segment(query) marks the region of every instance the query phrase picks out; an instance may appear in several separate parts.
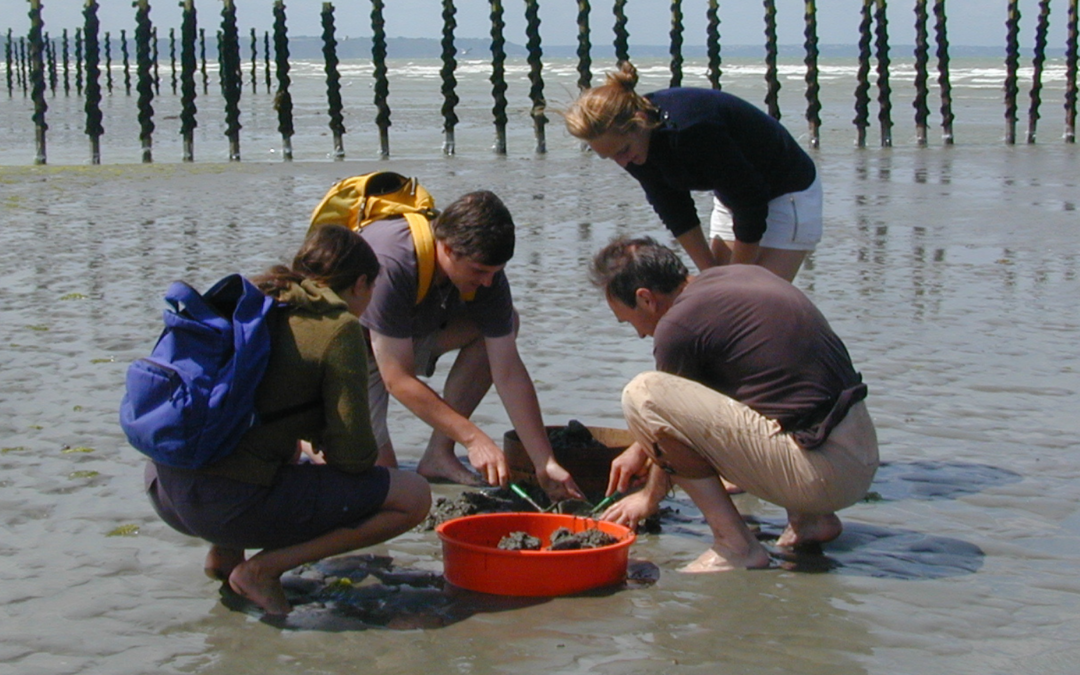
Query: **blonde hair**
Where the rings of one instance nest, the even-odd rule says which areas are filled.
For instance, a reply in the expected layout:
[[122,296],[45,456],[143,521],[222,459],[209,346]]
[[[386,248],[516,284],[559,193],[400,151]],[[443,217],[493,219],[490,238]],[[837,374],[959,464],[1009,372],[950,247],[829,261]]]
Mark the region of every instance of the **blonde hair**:
[[638,81],[637,69],[628,61],[618,63],[618,70],[607,73],[604,84],[582,91],[578,98],[563,114],[566,126],[570,134],[582,140],[591,141],[610,131],[625,133],[639,129],[652,129],[659,125],[656,106],[634,91]]

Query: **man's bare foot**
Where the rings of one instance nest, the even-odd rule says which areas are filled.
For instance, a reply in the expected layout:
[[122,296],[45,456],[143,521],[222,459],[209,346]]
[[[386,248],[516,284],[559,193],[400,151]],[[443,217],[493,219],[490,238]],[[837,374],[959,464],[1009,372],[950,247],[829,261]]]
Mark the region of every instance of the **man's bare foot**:
[[842,524],[840,520],[834,513],[819,515],[798,514],[789,512],[789,524],[776,542],[777,546],[786,547],[793,547],[825,543],[836,539],[842,533]]
[[417,467],[417,473],[432,482],[447,482],[459,484],[471,487],[481,487],[486,485],[485,481],[478,475],[470,470],[452,455],[451,458],[425,457],[420,460]]
[[260,606],[267,614],[281,616],[286,615],[293,610],[284,593],[279,577],[261,574],[258,569],[257,559],[253,559],[239,565],[233,570],[228,579],[229,586],[236,593]]
[[220,581],[226,581],[237,566],[245,561],[245,553],[243,549],[236,549],[212,545],[204,560],[204,572],[209,578]]
[[708,549],[693,562],[677,570],[684,573],[706,573],[732,571],[738,569],[756,569],[765,568],[770,565],[770,559],[767,551],[755,541],[748,552],[744,554],[737,554],[726,550],[723,554],[715,547]]

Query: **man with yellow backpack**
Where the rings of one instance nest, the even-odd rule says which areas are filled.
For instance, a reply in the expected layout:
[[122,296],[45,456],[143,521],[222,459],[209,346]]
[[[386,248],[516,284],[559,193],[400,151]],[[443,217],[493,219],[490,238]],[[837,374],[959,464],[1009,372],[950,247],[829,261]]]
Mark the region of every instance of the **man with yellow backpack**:
[[[389,394],[434,429],[416,470],[428,479],[475,485],[485,483],[506,487],[510,469],[500,447],[468,419],[493,383],[535,469],[538,480],[551,499],[583,497],[570,474],[556,462],[544,426],[535,388],[516,346],[518,322],[504,268],[514,253],[515,235],[511,213],[497,196],[487,190],[466,194],[437,214],[430,196],[416,181],[387,171],[346,179],[333,186],[313,213],[311,228],[340,223],[358,230],[376,253],[382,266],[370,304],[360,320],[366,330],[374,359],[369,357],[369,404],[382,466],[398,466],[386,419]],[[440,355],[457,350],[458,354],[448,374],[442,397],[419,378],[431,376]],[[454,452],[455,443],[462,443],[479,478],[459,461]]]

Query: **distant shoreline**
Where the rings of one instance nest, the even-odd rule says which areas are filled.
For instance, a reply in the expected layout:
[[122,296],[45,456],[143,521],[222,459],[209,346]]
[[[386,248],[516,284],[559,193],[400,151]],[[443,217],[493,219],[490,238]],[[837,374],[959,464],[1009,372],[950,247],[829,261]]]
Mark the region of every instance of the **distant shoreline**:
[[[441,40],[432,38],[397,38],[387,38],[387,58],[442,58]],[[289,38],[290,59],[323,60],[323,40],[317,36],[298,36]],[[371,37],[337,38],[336,54],[339,59],[370,59],[372,52]],[[491,42],[488,38],[457,38],[454,42],[456,59],[480,58],[489,59]],[[979,46],[949,45],[949,58],[1005,58],[1005,46]],[[765,58],[765,45],[733,45],[721,43],[721,58]],[[821,58],[858,58],[859,50],[856,44],[818,44],[818,53]],[[666,45],[633,45],[629,46],[631,58],[670,58],[670,48]],[[577,58],[577,45],[542,45],[542,56],[552,58]],[[804,59],[805,47],[801,44],[778,44],[778,57],[786,59]],[[606,41],[591,45],[590,58],[614,60],[614,46]],[[684,45],[681,51],[683,58],[707,58],[705,45]],[[912,57],[915,47],[910,44],[896,44],[889,47],[890,55],[895,58]],[[529,54],[525,46],[508,42],[504,46],[507,58],[524,58]],[[1045,55],[1050,58],[1065,58],[1064,47],[1048,47]],[[159,54],[167,56],[169,48],[167,39],[159,38]],[[1030,47],[1021,47],[1020,58],[1030,61],[1034,54]],[[250,58],[247,39],[241,41],[242,58]],[[930,61],[936,61],[936,45],[932,42],[928,45]],[[213,46],[208,44],[207,58],[213,58]],[[264,58],[261,40],[258,44],[259,57]],[[134,41],[129,37],[130,50],[134,50]],[[118,40],[113,39],[114,49],[119,49]]]

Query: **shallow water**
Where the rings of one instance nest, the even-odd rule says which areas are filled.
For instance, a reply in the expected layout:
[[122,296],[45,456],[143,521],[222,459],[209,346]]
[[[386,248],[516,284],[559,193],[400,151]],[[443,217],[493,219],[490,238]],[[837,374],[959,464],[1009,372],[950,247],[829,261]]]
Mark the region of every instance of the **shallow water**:
[[[519,249],[508,269],[523,323],[520,344],[550,425],[578,419],[595,426],[620,426],[617,395],[624,382],[650,365],[650,345],[616,322],[582,273],[591,253],[617,232],[663,234],[631,179],[612,165],[566,149],[543,158],[474,156],[376,161],[0,168],[0,374],[0,674],[449,672],[468,673],[1072,673],[1080,653],[1080,454],[1076,453],[1080,322],[1076,206],[1080,162],[1075,148],[1052,143],[1008,148],[990,142],[944,147],[853,150],[848,143],[827,143],[816,156],[826,182],[827,238],[796,281],[828,315],[868,382],[884,462],[868,500],[842,512],[847,531],[819,555],[802,555],[765,571],[687,577],[673,571],[708,546],[707,531],[690,502],[678,494],[667,504],[679,511],[660,535],[642,535],[631,551],[636,577],[628,586],[577,597],[526,601],[478,596],[440,586],[441,550],[433,532],[412,532],[347,562],[361,589],[303,607],[281,625],[224,605],[201,571],[203,546],[160,523],[141,491],[141,459],[125,444],[115,419],[126,363],[148,350],[160,326],[161,295],[170,280],[181,277],[202,288],[229,271],[255,272],[295,250],[311,206],[335,178],[382,167],[421,177],[440,201],[483,186],[504,197],[519,224]],[[406,464],[415,463],[427,434],[396,407],[391,428]],[[782,527],[780,509],[744,495],[737,501],[768,537]],[[497,439],[510,424],[492,394],[477,413],[477,421]]]

